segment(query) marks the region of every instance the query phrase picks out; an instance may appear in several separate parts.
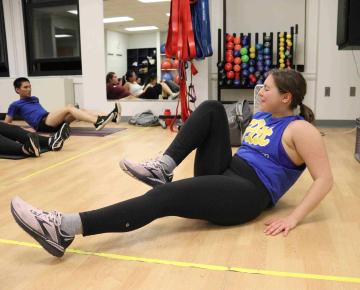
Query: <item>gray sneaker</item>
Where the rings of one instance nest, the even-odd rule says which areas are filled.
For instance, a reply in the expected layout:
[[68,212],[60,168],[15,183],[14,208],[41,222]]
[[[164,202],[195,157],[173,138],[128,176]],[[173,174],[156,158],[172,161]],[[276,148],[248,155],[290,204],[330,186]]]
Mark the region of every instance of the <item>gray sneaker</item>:
[[141,163],[133,162],[129,160],[124,159],[120,161],[120,166],[123,171],[129,175],[139,180],[152,187],[154,187],[168,183],[172,181],[173,177],[173,173],[167,173],[163,167],[158,157],[157,159],[151,160]]
[[71,244],[75,237],[68,235],[60,230],[62,214],[56,211],[46,212],[33,207],[18,197],[14,197],[11,202],[11,212],[17,223],[21,228],[31,236],[48,252],[52,255],[58,257],[63,257],[66,248]]

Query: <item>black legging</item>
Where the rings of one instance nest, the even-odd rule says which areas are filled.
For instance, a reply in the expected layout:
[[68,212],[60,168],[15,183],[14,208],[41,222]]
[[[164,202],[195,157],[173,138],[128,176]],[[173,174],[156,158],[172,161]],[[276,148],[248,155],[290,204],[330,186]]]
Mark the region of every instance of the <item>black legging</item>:
[[161,84],[156,84],[156,85],[152,87],[150,86],[141,94],[137,97],[139,98],[144,99],[159,99],[159,95],[163,94],[162,93],[162,88]]
[[[29,132],[16,125],[11,125],[0,121],[0,154],[11,155],[21,155],[28,156],[22,151],[23,144],[28,141],[28,136]],[[49,138],[39,135],[39,139],[40,147],[44,148],[48,148],[48,142]]]
[[252,168],[242,159],[236,156],[231,157],[231,148],[229,138],[229,131],[226,114],[222,104],[215,101],[206,101],[199,106],[189,118],[165,153],[170,156],[179,164],[192,150],[197,149],[195,160],[194,173],[195,177],[181,180],[159,186],[138,197],[131,199],[97,210],[80,213],[83,226],[83,232],[84,236],[108,232],[122,232],[131,231],[142,227],[156,219],[167,216],[177,216],[186,218],[206,220],[219,225],[235,225],[247,222],[255,218],[266,208],[270,205],[270,195]]

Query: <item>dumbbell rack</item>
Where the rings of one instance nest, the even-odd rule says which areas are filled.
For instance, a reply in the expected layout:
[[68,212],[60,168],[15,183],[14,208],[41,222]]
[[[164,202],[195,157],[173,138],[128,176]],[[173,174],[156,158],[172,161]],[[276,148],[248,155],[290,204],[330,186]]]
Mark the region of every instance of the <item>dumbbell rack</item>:
[[[233,103],[233,101],[223,101],[221,98],[221,94],[222,90],[230,89],[234,90],[235,89],[244,89],[248,90],[250,89],[254,89],[255,85],[251,85],[241,86],[232,84],[230,85],[224,84],[220,86],[219,81],[222,76],[221,69],[218,68],[217,91],[218,101],[221,101],[223,103]],[[223,33],[223,37],[224,41],[221,41],[222,37],[222,30],[218,28],[218,63],[222,62],[226,57],[226,32]],[[263,43],[265,42],[264,39],[267,35],[271,38],[270,43],[270,48],[271,64],[270,68],[274,68],[273,53],[273,34],[272,32],[269,34],[263,33]],[[255,33],[255,43],[254,48],[259,42],[259,33]],[[249,40],[249,44],[251,44],[252,34],[248,33],[247,35]],[[240,33],[241,39],[244,34],[244,33]],[[258,53],[256,50],[256,60]],[[226,26],[225,21],[224,24]]]
[[[288,32],[283,32],[283,36],[285,40],[287,39],[287,35],[290,34],[291,36],[291,40],[293,44],[290,48],[290,53],[292,56],[291,63],[290,67],[293,69],[296,69],[296,66],[294,62],[296,56],[294,53],[294,47],[296,44],[294,40],[295,30],[296,28],[296,35],[298,32],[298,24],[296,24],[295,27],[290,27],[290,33]],[[280,32],[277,32],[277,67],[280,67],[280,56],[279,58],[280,52]],[[285,63],[287,59],[288,58],[285,58]]]

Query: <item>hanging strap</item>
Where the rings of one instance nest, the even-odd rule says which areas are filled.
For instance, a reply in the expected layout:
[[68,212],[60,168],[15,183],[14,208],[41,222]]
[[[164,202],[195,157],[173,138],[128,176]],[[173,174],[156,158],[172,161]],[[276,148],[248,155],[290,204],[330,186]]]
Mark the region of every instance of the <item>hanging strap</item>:
[[196,75],[197,73],[197,71],[194,65],[192,63],[191,68],[191,70],[192,72],[190,76],[190,83],[188,87],[188,91],[187,94],[190,99],[189,101],[193,103],[195,103],[195,102],[197,98],[194,85],[193,82],[193,75]]
[[[178,105],[176,111],[176,115],[177,117],[179,103],[181,107],[181,118],[184,123],[191,113],[189,106],[189,101],[187,97],[186,70],[187,61],[194,59],[197,53],[193,28],[193,23],[190,5],[190,0],[172,0],[170,13],[168,35],[166,43],[166,55],[169,57],[174,57],[179,60],[179,67],[178,71],[179,75],[180,97],[178,101]],[[193,64],[191,64],[191,74],[196,74],[197,70]],[[176,119],[174,119],[171,124],[170,128],[173,130],[173,125]],[[192,94],[194,94],[196,90],[192,89]],[[193,97],[191,101],[195,101]],[[199,3],[196,0],[195,3]]]
[[196,50],[194,34],[192,24],[192,20],[190,8],[190,4],[189,0],[172,0],[170,13],[168,34],[165,51],[168,57],[174,57],[180,60],[190,60],[196,57]]

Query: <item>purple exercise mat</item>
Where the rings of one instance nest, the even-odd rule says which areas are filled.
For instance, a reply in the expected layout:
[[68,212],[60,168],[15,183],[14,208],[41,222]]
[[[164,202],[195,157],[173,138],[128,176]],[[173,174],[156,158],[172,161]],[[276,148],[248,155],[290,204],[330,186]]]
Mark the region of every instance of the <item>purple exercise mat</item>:
[[87,127],[71,127],[71,135],[76,136],[89,136],[102,137],[110,135],[121,131],[126,130],[126,128],[103,128],[102,130],[96,131],[95,128]]
[[[94,127],[71,127],[71,135],[76,136],[87,136],[102,137],[110,135],[127,129],[128,128],[103,128],[102,130],[96,131]],[[49,135],[49,133],[40,132],[36,132],[42,135]],[[25,129],[32,128],[29,126],[21,126]],[[32,131],[34,131],[33,128]]]

